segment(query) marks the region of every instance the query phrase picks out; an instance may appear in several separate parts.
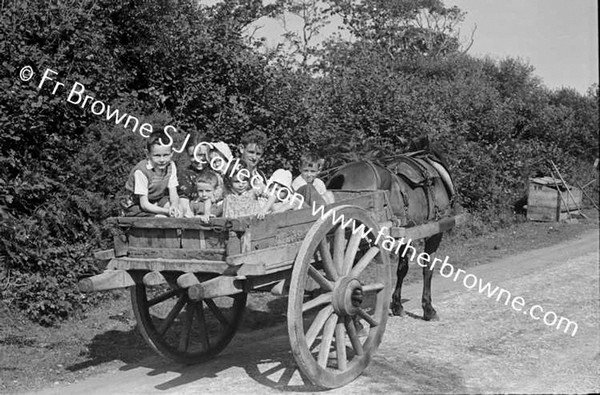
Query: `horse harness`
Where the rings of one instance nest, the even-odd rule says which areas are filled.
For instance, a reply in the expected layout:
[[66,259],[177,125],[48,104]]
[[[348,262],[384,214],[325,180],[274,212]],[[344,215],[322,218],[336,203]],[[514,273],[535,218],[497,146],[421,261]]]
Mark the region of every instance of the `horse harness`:
[[[435,178],[441,178],[434,167],[429,161],[431,160],[427,154],[413,155],[401,155],[396,157],[389,163],[385,167],[395,176],[400,177],[408,183],[412,189],[422,188],[427,200],[428,214],[427,219],[439,220],[442,215],[435,199],[434,182]],[[405,211],[408,212],[408,196],[407,191],[402,191],[402,187],[400,187],[402,197],[405,203]]]

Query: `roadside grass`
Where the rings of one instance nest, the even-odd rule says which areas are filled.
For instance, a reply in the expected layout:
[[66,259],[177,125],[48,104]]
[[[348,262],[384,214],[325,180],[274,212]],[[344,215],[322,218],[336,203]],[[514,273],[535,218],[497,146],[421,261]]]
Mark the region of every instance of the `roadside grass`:
[[[55,327],[42,327],[33,323],[17,312],[10,311],[0,301],[0,393],[11,393],[31,391],[81,380],[86,377],[119,368],[124,364],[133,366],[154,354],[138,334],[127,291],[111,291],[111,297],[96,307],[66,321]],[[474,236],[468,228],[454,230],[445,236],[436,257],[448,257],[453,266],[464,268],[487,263],[499,258],[527,250],[543,247],[574,238],[587,231],[598,227],[598,212],[589,210],[584,212],[591,218],[574,224],[521,222],[492,233]],[[250,332],[285,322],[286,298],[275,297],[268,293],[253,293],[249,296],[247,308],[240,332]],[[406,282],[421,281],[422,269],[411,263]],[[435,296],[435,275],[432,287]]]

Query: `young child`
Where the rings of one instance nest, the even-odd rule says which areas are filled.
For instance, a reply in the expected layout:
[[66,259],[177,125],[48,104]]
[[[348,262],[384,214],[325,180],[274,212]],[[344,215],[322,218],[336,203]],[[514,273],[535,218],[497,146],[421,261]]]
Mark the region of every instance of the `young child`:
[[226,173],[228,167],[225,165],[230,163],[233,159],[232,153],[228,145],[223,142],[213,142],[211,146],[208,156],[211,169],[214,171],[218,178],[218,185],[214,194],[215,196],[214,201],[222,201],[224,197],[224,182],[223,177]]
[[[300,175],[293,180],[292,185],[293,190],[303,195],[308,203],[314,200],[322,204],[329,204],[334,203],[334,197],[332,193],[326,189],[326,187],[323,181],[317,177],[318,173],[322,170],[324,160],[310,153],[304,153],[301,157]],[[314,196],[316,191],[317,196]]]
[[136,164],[130,173],[125,186],[126,190],[130,192],[131,197],[125,213],[126,216],[153,216],[153,215],[177,217],[182,216],[178,208],[179,202],[177,191],[178,182],[176,165],[172,160],[172,145],[166,145],[170,140],[164,132],[153,132],[148,138],[146,146],[146,158]]
[[260,170],[258,166],[262,158],[267,142],[267,137],[265,133],[257,130],[253,130],[243,135],[241,139],[241,144],[239,144],[238,149],[241,159],[246,163],[252,177],[258,175],[262,181],[260,186],[258,182],[253,181],[252,183],[254,188],[260,189],[260,187],[265,185],[267,179],[264,173]]
[[209,222],[211,216],[217,216],[221,214],[222,210],[222,202],[217,202],[215,199],[215,192],[218,186],[218,177],[216,173],[209,169],[206,169],[200,173],[196,179],[196,188],[195,199],[190,204],[190,209],[194,215],[199,215],[201,221],[206,223]]
[[190,208],[190,201],[196,197],[196,181],[198,176],[206,169],[208,169],[208,161],[209,143],[201,142],[196,144],[190,143],[187,147],[188,164],[178,173],[178,186],[177,190],[180,200],[179,209],[184,217],[192,217],[193,213]]
[[241,159],[233,170],[228,172],[225,178],[225,184],[227,192],[224,198],[223,205],[223,217],[228,218],[236,218],[246,216],[258,215],[264,218],[264,214],[261,210],[261,207],[258,199],[263,192],[250,186],[250,171],[246,163]]
[[302,208],[303,199],[295,197],[291,187],[292,175],[290,171],[282,169],[277,169],[270,178],[267,184],[267,189],[265,193],[268,195],[268,199],[262,210],[266,213],[279,213],[294,209],[298,209]]

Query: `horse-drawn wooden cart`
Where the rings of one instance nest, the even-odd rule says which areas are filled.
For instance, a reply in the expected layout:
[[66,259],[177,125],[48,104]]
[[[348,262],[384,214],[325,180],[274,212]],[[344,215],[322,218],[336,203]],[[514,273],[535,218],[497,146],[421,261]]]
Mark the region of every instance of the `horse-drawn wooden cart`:
[[462,217],[452,216],[412,228],[402,228],[392,213],[386,191],[335,191],[336,203],[317,213],[306,209],[270,215],[262,221],[250,217],[231,220],[216,218],[208,225],[194,219],[120,217],[111,219],[117,230],[113,249],[96,253],[96,257],[108,262],[104,273],[79,281],[79,289],[88,292],[129,287],[138,327],[148,344],[161,356],[187,364],[198,363],[216,355],[229,343],[238,328],[245,306],[248,293],[253,290],[268,290],[288,297],[287,324],[291,348],[299,368],[315,385],[332,388],[347,384],[364,371],[380,344],[386,325],[392,285],[390,254],[375,242],[381,228],[396,237],[419,239],[451,228]]

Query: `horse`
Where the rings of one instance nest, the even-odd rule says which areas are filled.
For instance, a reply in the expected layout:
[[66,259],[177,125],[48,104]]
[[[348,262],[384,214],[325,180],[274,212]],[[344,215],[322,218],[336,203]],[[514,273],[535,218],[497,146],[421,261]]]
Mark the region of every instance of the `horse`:
[[[399,155],[379,161],[362,160],[346,164],[334,171],[327,181],[327,189],[358,190],[389,190],[391,208],[396,218],[400,220],[400,226],[413,226],[436,220],[451,215],[454,210],[454,188],[447,164],[442,154],[430,147],[427,141],[422,150],[407,154]],[[397,272],[397,281],[390,305],[391,315],[404,316],[401,298],[402,283],[408,271],[408,255],[400,253]],[[431,286],[433,271],[428,265],[423,270],[423,289],[422,296],[423,320],[439,320],[436,310],[432,307]],[[424,252],[430,255],[437,250],[442,239],[442,232],[425,239]]]

